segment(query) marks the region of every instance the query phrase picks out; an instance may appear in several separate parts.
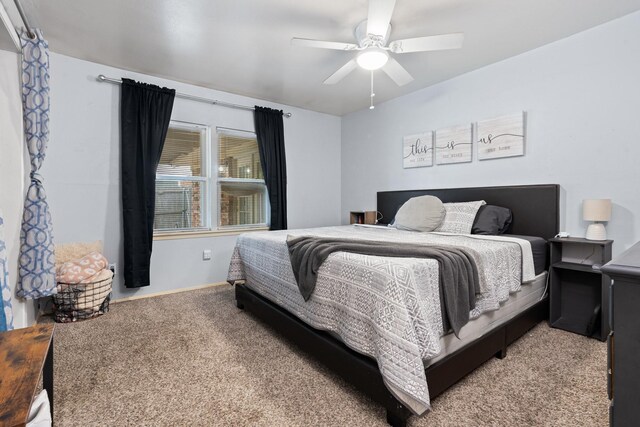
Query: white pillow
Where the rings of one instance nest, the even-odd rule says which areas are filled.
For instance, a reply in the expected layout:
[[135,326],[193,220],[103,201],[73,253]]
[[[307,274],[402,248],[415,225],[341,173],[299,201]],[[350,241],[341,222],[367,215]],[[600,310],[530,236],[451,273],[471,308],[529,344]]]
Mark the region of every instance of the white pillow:
[[396,214],[393,226],[399,229],[412,231],[427,232],[435,230],[441,223],[445,216],[445,209],[441,200],[434,196],[425,196],[415,197],[410,199],[402,205]]
[[440,225],[435,231],[440,232],[446,232],[460,234],[471,234],[474,221],[478,211],[482,205],[486,204],[484,200],[480,201],[453,203],[444,203],[445,213],[446,211],[444,219]]

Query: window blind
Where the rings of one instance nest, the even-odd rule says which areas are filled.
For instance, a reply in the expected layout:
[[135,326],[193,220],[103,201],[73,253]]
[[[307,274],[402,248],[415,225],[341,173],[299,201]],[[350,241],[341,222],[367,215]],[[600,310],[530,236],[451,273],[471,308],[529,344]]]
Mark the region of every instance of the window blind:
[[202,158],[204,135],[204,129],[194,128],[188,129],[177,127],[170,127],[166,137],[158,169],[157,174],[162,175],[185,176],[203,176]]
[[250,133],[242,134],[223,131],[218,131],[218,176],[222,178],[263,179],[263,174],[261,165],[256,137]]

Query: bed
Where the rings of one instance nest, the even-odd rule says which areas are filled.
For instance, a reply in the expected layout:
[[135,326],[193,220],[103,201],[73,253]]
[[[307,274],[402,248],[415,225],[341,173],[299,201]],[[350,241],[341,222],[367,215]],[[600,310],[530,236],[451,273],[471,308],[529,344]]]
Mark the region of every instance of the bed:
[[[453,236],[440,233],[403,232],[382,227],[368,228],[348,226],[330,228],[259,233],[239,238],[230,269],[229,281],[246,279],[246,283],[236,283],[236,304],[262,319],[386,408],[388,423],[397,426],[405,425],[410,414],[423,414],[429,407],[429,401],[490,358],[505,357],[507,346],[548,316],[545,288],[546,266],[534,266],[532,253],[534,245],[522,238],[481,236]],[[305,303],[291,286],[291,266],[286,261],[286,239],[288,235],[347,236],[361,240],[413,241],[417,243],[461,245],[476,252],[484,264],[497,266],[482,273],[490,284],[471,316],[471,321],[460,330],[457,338],[438,329],[436,318],[440,313],[436,284],[429,284],[434,260],[398,259],[341,253],[331,255],[323,265],[323,284],[318,277],[318,294]],[[555,185],[521,186],[384,192],[378,193],[378,210],[383,214],[383,223],[393,218],[398,208],[410,198],[422,195],[435,195],[445,202],[484,200],[488,203],[510,208],[514,214],[509,234],[547,239],[557,234],[559,226],[559,187]],[[364,319],[362,313],[375,304],[375,311],[375,321]],[[390,310],[392,321],[384,319]],[[400,303],[393,299],[402,294]]]

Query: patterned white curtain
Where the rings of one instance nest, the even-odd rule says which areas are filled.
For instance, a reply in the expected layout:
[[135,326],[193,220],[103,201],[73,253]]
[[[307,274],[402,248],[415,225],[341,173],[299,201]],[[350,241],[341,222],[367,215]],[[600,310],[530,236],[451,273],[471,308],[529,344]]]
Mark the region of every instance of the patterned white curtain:
[[9,273],[7,263],[7,252],[4,237],[4,223],[1,210],[0,212],[0,331],[10,330],[13,329],[13,317],[11,301],[11,292],[9,284]]
[[22,94],[25,138],[31,165],[30,182],[25,201],[20,239],[21,243],[19,261],[19,278],[17,295],[23,298],[35,299],[56,294],[54,250],[51,217],[44,190],[41,177],[38,172],[43,163],[49,137],[49,59],[48,42],[44,39],[40,30],[35,30],[36,37],[31,40],[24,30],[20,36],[22,47]]

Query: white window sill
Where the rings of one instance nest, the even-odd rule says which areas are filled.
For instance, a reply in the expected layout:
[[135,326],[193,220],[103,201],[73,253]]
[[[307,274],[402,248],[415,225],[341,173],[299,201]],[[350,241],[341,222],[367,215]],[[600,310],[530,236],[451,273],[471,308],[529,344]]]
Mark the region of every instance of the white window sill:
[[269,231],[269,227],[248,227],[244,228],[235,228],[216,230],[187,231],[169,232],[155,232],[153,238],[154,241],[182,239],[197,238],[216,237],[237,235],[248,232]]

